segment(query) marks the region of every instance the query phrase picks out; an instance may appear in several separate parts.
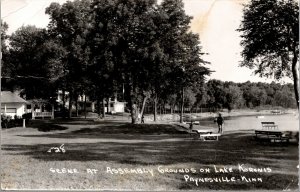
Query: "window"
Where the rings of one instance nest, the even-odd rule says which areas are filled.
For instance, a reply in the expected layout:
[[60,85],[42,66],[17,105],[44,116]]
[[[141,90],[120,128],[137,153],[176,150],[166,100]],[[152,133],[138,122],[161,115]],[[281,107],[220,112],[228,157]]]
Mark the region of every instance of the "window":
[[16,113],[17,112],[16,108],[7,108],[6,111],[8,113]]
[[110,105],[110,106],[112,109],[114,105],[113,104],[112,102]]

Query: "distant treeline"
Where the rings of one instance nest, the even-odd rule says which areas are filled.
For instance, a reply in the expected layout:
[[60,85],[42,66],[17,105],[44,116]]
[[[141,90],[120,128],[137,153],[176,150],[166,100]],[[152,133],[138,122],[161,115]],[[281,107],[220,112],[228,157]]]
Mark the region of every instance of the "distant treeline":
[[[206,82],[202,85],[197,87],[192,87],[184,89],[184,112],[190,112],[194,113],[201,112],[214,112],[226,109],[230,110],[237,109],[267,109],[290,108],[297,108],[294,95],[293,84],[281,84],[273,82],[271,83],[265,83],[259,82],[257,83],[248,81],[243,83],[239,83],[217,80],[213,79]],[[158,105],[158,113],[171,113],[180,111],[181,95],[179,94],[172,94],[159,98]],[[149,99],[146,109],[146,113],[153,113],[154,109],[151,104],[153,102]]]
[[185,95],[186,105],[194,108],[199,106],[203,107],[218,108],[227,108],[228,110],[240,108],[271,107],[295,108],[297,107],[296,103],[292,84],[283,84],[283,85],[274,82],[270,83],[264,83],[260,82],[256,83],[248,81],[243,83],[239,83],[216,80],[209,80],[201,89],[198,93],[194,92],[191,90],[187,90]]

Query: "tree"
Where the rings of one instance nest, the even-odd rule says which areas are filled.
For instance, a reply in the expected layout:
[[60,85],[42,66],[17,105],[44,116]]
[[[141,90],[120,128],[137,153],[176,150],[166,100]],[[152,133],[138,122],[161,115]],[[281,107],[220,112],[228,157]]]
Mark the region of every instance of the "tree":
[[164,39],[161,43],[162,48],[164,51],[165,58],[167,58],[165,67],[169,67],[171,72],[167,75],[170,79],[169,87],[170,86],[169,90],[175,90],[181,93],[181,104],[180,108],[181,112],[180,118],[180,122],[183,122],[184,98],[184,93],[186,88],[196,87],[202,84],[204,80],[204,76],[210,74],[210,71],[204,65],[208,63],[200,57],[204,54],[201,50],[199,36],[189,31],[190,27],[191,17],[187,16],[184,10],[184,5],[182,0],[166,0],[161,3],[160,9],[162,13],[160,14],[165,15],[167,23],[164,23],[163,31],[165,34]]
[[248,94],[250,98],[250,102],[251,102],[253,107],[255,107],[260,106],[265,104],[267,97],[267,95],[265,90],[261,89],[257,86],[252,86],[250,89]]
[[157,84],[161,83],[164,69],[162,59],[163,56],[160,45],[160,34],[159,30],[161,21],[157,13],[155,1],[147,1],[143,0],[131,1],[120,0],[104,1],[94,0],[92,4],[94,15],[94,24],[90,35],[94,39],[92,43],[91,49],[95,63],[99,68],[97,77],[105,81],[102,76],[112,77],[111,82],[116,80],[116,84],[124,84],[125,90],[125,97],[128,102],[131,111],[132,123],[136,123],[138,114],[142,114],[148,99],[153,95],[157,95]]
[[[114,29],[114,21],[113,14],[115,13],[116,1],[101,1],[95,0],[91,2],[90,8],[92,12],[91,27],[88,34],[88,42],[90,49],[90,61],[91,65],[89,68],[89,72],[92,85],[92,94],[94,99],[97,100],[98,106],[98,111],[99,115],[102,114],[102,117],[105,118],[105,103],[107,103],[107,110],[109,106],[108,98],[112,96],[114,91],[114,80],[118,76],[114,76],[115,65],[113,56],[112,51],[113,46],[116,44],[117,33]],[[100,105],[102,101],[102,112]]]
[[56,39],[60,42],[66,53],[64,58],[63,58],[62,75],[59,81],[60,83],[60,87],[63,91],[63,93],[68,90],[69,94],[69,118],[72,114],[72,103],[75,98],[76,100],[81,93],[87,95],[89,86],[89,82],[86,76],[87,71],[89,50],[86,43],[86,38],[90,24],[89,25],[90,13],[89,9],[90,7],[90,1],[76,0],[74,2],[68,1],[62,5],[57,3],[53,3],[46,9],[46,13],[50,16],[50,22],[48,25],[48,31],[52,38]]
[[290,90],[288,86],[284,85],[285,86],[282,86],[280,90],[277,90],[273,97],[274,97],[275,105],[278,106],[283,106],[281,107],[287,108],[294,107],[294,98],[291,91]]
[[208,94],[207,86],[206,84],[202,84],[204,85],[200,87],[196,92],[196,113],[199,106],[201,108],[204,106],[208,104],[211,99]]
[[[5,62],[5,61],[7,58],[7,54],[8,50],[7,46],[7,42],[6,42],[8,38],[8,35],[6,33],[8,28],[8,24],[4,22],[3,23],[1,19],[1,45],[2,57],[1,59]],[[2,74],[4,74],[7,72],[3,71],[2,70]],[[2,63],[3,66],[5,63]]]
[[9,57],[8,52],[7,41],[9,37],[6,33],[8,28],[8,27],[7,23],[6,23],[1,20],[1,45],[2,57],[0,58],[1,60],[1,90],[6,89],[10,89],[11,87],[11,85],[7,85],[7,79],[2,77],[8,77],[9,73],[9,63],[8,61]]
[[226,92],[224,88],[224,84],[222,81],[213,79],[207,82],[207,94],[208,94],[210,99],[209,103],[210,107],[222,108],[225,107],[226,101]]
[[196,95],[194,91],[193,90],[189,88],[190,89],[186,89],[184,96],[185,106],[189,107],[190,111],[191,111],[194,106],[195,103],[197,99],[196,100]]
[[240,28],[237,30],[242,32],[242,39],[241,44],[243,48],[242,54],[243,58],[241,65],[255,70],[255,74],[259,74],[261,76],[269,77],[274,76],[274,78],[278,80],[285,76],[292,77],[294,82],[294,86],[295,98],[299,109],[299,67],[298,63],[299,49],[299,7],[297,2],[292,0],[251,0],[249,4],[245,6],[243,13],[243,17]]
[[226,102],[225,105],[228,109],[230,111],[235,108],[241,108],[243,106],[244,102],[243,98],[243,94],[239,87],[235,85],[230,85],[227,87],[225,87],[226,98]]
[[57,63],[60,57],[59,55],[63,52],[54,42],[49,40],[46,30],[32,26],[23,26],[13,33],[9,38],[10,44],[6,61],[7,64],[4,65],[5,77],[10,83],[10,89],[22,89],[21,95],[22,94],[26,95],[26,99],[32,99],[36,98],[49,99],[55,95],[54,87],[54,83],[57,76],[55,72],[56,68],[53,64]]

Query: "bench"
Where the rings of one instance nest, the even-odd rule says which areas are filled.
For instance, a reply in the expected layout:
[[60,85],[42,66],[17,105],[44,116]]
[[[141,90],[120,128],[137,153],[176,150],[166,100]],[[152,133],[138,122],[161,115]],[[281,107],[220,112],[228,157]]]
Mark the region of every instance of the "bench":
[[290,133],[284,133],[280,131],[269,131],[259,130],[255,130],[255,135],[256,139],[267,140],[271,142],[273,141],[274,142],[278,141],[283,142],[283,141],[288,142],[291,137]]
[[201,138],[199,139],[203,138],[200,136],[205,135],[210,135],[214,132],[211,130],[205,130],[193,129],[189,131],[189,133],[192,138],[192,135],[194,139],[198,139]]
[[276,124],[273,122],[261,122],[262,125],[262,129],[271,130],[278,130],[278,125],[274,125]]
[[221,134],[219,133],[211,133],[207,134],[200,134],[200,139],[202,139],[204,141],[208,141],[211,140],[209,141],[217,140],[217,142],[220,135],[221,137]]

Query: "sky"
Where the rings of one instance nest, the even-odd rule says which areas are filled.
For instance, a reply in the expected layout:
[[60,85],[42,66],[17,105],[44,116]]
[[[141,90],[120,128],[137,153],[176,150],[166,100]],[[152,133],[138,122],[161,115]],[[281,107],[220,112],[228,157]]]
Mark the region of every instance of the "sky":
[[[210,75],[209,79],[218,79],[224,81],[243,82],[247,81],[258,82],[271,82],[273,79],[260,78],[252,73],[254,71],[244,67],[239,67],[239,64],[242,59],[240,55],[242,48],[240,45],[240,33],[235,30],[239,27],[242,16],[243,3],[244,5],[250,0],[183,0],[185,5],[185,10],[187,14],[193,17],[191,24],[191,30],[195,33],[199,33],[202,48],[202,52],[209,53],[203,58],[211,63],[206,66],[215,72]],[[9,25],[8,34],[10,34],[23,25],[35,25],[38,27],[46,27],[49,21],[49,17],[45,13],[45,9],[52,2],[64,3],[67,0],[1,0],[1,18]],[[289,82],[293,82],[289,79],[285,79],[280,83]]]

